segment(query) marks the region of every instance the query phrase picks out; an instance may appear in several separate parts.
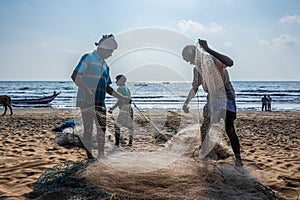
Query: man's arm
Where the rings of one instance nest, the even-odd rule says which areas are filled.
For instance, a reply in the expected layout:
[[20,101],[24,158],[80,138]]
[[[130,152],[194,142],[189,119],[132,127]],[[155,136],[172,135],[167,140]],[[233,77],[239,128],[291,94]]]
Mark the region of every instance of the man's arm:
[[191,101],[193,97],[195,97],[196,94],[198,90],[198,88],[191,88],[187,97],[182,107],[182,108],[185,113],[189,113],[189,109],[188,105],[190,101]]
[[71,76],[72,79],[76,85],[84,91],[85,98],[88,102],[92,102],[94,99],[92,91],[86,86],[82,79],[82,73],[81,73],[74,71],[73,72]]
[[128,104],[131,103],[131,99],[127,97],[122,95],[116,91],[110,86],[108,85],[106,89],[106,92],[112,96],[119,99],[120,100]]
[[115,108],[119,106],[117,105],[120,105],[120,100],[118,100],[109,110],[110,113],[112,113]]
[[186,113],[190,112],[189,111],[188,105],[189,103],[195,96],[198,91],[198,87],[202,84],[200,79],[200,75],[198,71],[195,66],[193,73],[194,77],[193,78],[193,85],[192,83],[193,87],[190,90],[186,99],[182,107],[183,111]]
[[198,41],[201,47],[210,54],[212,55],[219,60],[224,64],[227,66],[233,66],[233,60],[229,57],[220,53],[217,52],[208,47],[207,41],[199,39],[198,40]]

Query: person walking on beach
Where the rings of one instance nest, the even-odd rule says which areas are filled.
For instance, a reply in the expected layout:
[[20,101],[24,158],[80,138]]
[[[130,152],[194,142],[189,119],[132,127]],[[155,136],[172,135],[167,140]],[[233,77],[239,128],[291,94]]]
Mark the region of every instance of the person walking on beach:
[[262,98],[262,110],[261,111],[265,110],[266,112],[267,110],[267,106],[268,100],[265,94]]
[[[208,65],[205,70],[213,70],[214,65],[217,69],[212,73],[205,73],[204,69],[201,63],[204,62],[203,57],[195,45],[186,45],[182,51],[183,59],[193,65],[195,65],[193,72],[193,81],[192,86],[182,108],[185,113],[189,112],[188,104],[198,91],[198,87],[201,85],[206,93],[208,93],[207,98],[207,102],[203,109],[203,115],[204,119],[201,128],[201,146],[211,127],[211,124],[216,123],[220,120],[220,113],[226,113],[225,122],[225,129],[230,141],[235,157],[235,164],[239,166],[243,165],[240,153],[240,143],[235,131],[234,122],[236,118],[236,112],[235,93],[229,78],[229,75],[226,69],[227,66],[231,67],[233,63],[232,59],[215,51],[208,47],[207,41],[198,39],[198,44],[207,52],[205,55],[207,59],[212,61],[204,64]],[[216,102],[221,102],[217,94],[220,87],[224,89],[225,104],[221,108]],[[214,89],[213,87],[217,85],[219,86]]]
[[106,111],[105,98],[107,93],[127,103],[131,101],[129,98],[122,95],[115,91],[110,85],[112,83],[109,72],[109,67],[105,60],[112,55],[113,51],[117,49],[117,43],[113,35],[104,35],[99,41],[95,43],[96,47],[93,51],[83,55],[74,70],[71,77],[74,82],[78,87],[76,106],[80,108],[84,128],[83,139],[83,143],[85,147],[88,160],[93,160],[95,159],[92,153],[92,143],[93,123],[95,122],[97,128],[97,132],[96,139],[97,137],[98,157],[99,159],[104,158],[105,133],[106,131]]
[[[119,109],[119,114],[114,124],[115,132],[115,145],[119,147],[120,141],[120,126],[127,127],[129,130],[129,141],[127,145],[128,146],[132,146],[133,134],[134,133],[133,126],[133,110],[130,104],[127,104],[119,100],[118,100],[115,105],[112,106],[109,110],[110,113],[112,113],[114,109],[118,107]],[[125,76],[123,75],[119,75],[117,76],[116,77],[116,83],[118,87],[117,92],[129,98],[131,98],[131,93],[129,89],[125,84],[127,80]],[[123,139],[121,142],[122,143]]]
[[272,99],[269,94],[267,98],[268,111],[271,111],[271,107]]

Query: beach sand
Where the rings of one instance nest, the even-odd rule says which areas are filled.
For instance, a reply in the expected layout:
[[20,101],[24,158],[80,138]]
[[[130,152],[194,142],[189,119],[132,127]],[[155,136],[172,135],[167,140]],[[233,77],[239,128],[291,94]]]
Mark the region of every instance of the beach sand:
[[[244,160],[244,169],[234,167],[234,161],[232,156],[225,159],[204,161],[192,155],[194,151],[199,145],[199,126],[195,125],[198,119],[197,115],[186,115],[180,112],[143,113],[167,133],[174,134],[180,133],[179,138],[175,143],[182,142],[183,151],[175,151],[176,155],[169,160],[163,157],[165,152],[157,153],[159,149],[164,147],[164,144],[155,144],[153,136],[157,132],[139,113],[135,112],[135,121],[141,128],[135,130],[136,136],[133,148],[121,147],[115,152],[113,150],[113,142],[106,147],[110,150],[107,154],[108,159],[90,164],[77,175],[90,185],[111,193],[111,199],[117,199],[117,195],[123,194],[131,199],[229,199],[252,199],[269,196],[265,188],[260,191],[260,184],[270,187],[280,199],[297,199],[297,195],[300,194],[300,113],[294,112],[244,112],[238,112],[238,117],[235,123],[241,146],[242,156]],[[5,115],[1,117],[0,126],[0,199],[24,199],[33,189],[33,183],[48,169],[65,161],[74,161],[85,162],[85,152],[81,149],[68,149],[58,146],[54,141],[56,134],[50,130],[60,125],[67,120],[74,119],[74,112],[69,110],[45,109],[20,109],[14,109],[14,116]],[[146,153],[140,164],[136,158],[125,159],[129,155],[136,155],[135,152]],[[112,133],[113,123],[109,119],[107,136]],[[143,163],[149,155],[155,162]],[[153,155],[159,155],[157,161]],[[229,141],[225,137],[225,143]],[[147,154],[152,151],[154,154]],[[160,120],[163,115],[164,120]],[[132,169],[133,164],[136,168]]]

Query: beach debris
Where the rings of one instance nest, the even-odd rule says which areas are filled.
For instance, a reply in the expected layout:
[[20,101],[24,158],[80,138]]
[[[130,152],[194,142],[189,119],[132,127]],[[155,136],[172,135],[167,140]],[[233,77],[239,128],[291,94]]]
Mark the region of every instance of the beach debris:
[[173,137],[171,134],[166,133],[162,133],[162,131],[159,131],[159,133],[155,135],[155,143],[162,143],[166,142]]
[[68,120],[66,121],[60,126],[52,129],[53,132],[61,132],[66,128],[73,128],[77,125],[79,125],[79,123],[78,123],[73,120]]
[[80,130],[81,125],[73,120],[69,120],[65,122],[60,126],[53,129],[51,130],[54,132],[60,132],[55,138],[54,140],[58,145],[69,149],[70,148],[81,148],[85,149],[85,148],[79,136],[78,131],[74,131],[76,130]]
[[81,148],[85,149],[85,148],[79,136],[73,133],[63,131],[55,137],[54,141],[60,146],[67,148]]

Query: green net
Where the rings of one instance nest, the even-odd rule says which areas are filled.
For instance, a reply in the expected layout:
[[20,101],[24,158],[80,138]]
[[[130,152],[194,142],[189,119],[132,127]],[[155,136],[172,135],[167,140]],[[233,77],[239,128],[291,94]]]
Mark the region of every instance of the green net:
[[87,200],[108,199],[130,199],[123,196],[110,193],[88,185],[87,186],[86,182],[77,175],[80,171],[85,169],[87,164],[80,162],[63,162],[49,169],[44,173],[41,176],[33,185],[34,189],[27,197],[27,199],[64,199],[68,200],[83,199]]

